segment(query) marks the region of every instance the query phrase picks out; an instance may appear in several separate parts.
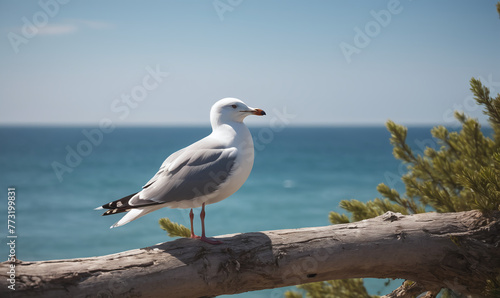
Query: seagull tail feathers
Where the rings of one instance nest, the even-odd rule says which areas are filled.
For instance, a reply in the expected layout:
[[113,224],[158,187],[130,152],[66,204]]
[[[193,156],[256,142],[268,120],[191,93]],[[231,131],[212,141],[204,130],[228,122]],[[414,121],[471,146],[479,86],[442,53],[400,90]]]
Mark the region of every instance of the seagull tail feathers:
[[133,206],[129,204],[129,201],[137,195],[137,193],[135,193],[103,205],[94,209],[94,210],[98,210],[107,209],[102,215],[104,216],[127,212],[120,220],[110,227],[111,228],[119,227],[128,223],[136,219],[160,208],[165,207],[160,204],[147,205],[143,206]]
[[163,207],[164,206],[160,206],[155,205],[151,206],[148,206],[137,208],[132,209],[116,223],[110,227],[110,229],[125,225],[126,224],[153,211],[154,211]]

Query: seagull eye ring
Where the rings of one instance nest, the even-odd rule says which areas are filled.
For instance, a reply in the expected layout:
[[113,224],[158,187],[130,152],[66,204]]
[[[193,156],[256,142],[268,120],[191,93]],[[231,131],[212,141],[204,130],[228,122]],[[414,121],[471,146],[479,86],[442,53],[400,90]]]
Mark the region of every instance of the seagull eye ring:
[[237,106],[238,105],[234,104],[230,106],[234,109],[238,108],[237,107]]

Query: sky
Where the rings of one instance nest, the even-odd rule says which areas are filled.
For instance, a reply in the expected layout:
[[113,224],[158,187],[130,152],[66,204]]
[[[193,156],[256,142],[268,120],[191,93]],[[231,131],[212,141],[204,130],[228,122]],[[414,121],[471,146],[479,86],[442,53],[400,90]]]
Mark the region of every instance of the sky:
[[480,78],[496,95],[500,90],[500,20],[493,1],[413,1],[409,0],[357,1],[256,1],[234,0],[187,1],[102,1],[64,0],[12,1],[0,0],[0,125],[98,125],[109,120],[116,125],[209,125],[209,109],[214,102],[225,97],[235,97],[267,112],[267,117],[248,119],[249,125],[266,125],[279,120],[291,125],[383,125],[389,119],[406,125],[455,124],[452,111],[461,110],[484,122],[485,118],[472,98],[469,88],[470,77]]

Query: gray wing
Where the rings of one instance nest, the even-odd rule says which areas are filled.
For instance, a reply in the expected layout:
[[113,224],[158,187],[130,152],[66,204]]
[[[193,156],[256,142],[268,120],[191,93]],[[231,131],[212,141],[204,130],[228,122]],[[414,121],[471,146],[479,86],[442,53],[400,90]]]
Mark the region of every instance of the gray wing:
[[208,140],[204,139],[188,147],[176,152],[167,158],[160,168],[157,174],[144,186],[142,191],[136,196],[130,200],[129,205],[136,206],[157,204],[187,200],[212,193],[217,190],[222,183],[225,182],[233,169],[237,153],[237,149],[233,147],[229,148],[223,148],[212,143]]
[[142,187],[143,189],[148,187],[153,183],[159,178],[161,177],[161,176],[173,161],[179,157],[187,148],[184,148],[172,154],[163,162],[158,171],[146,184]]

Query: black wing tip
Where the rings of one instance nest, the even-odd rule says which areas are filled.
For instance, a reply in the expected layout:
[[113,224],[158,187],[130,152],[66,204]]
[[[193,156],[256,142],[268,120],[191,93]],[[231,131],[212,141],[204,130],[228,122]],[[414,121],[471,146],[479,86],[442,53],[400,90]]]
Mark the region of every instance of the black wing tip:
[[102,216],[110,215],[130,211],[132,207],[128,204],[129,200],[138,193],[133,193],[135,194],[132,194],[122,198],[103,205],[102,206],[95,209],[95,210],[108,209],[109,209],[102,214]]
[[143,204],[139,206],[131,206],[129,203],[130,199],[138,193],[134,193],[134,194],[129,195],[120,199],[106,204],[99,207],[94,210],[98,210],[107,209],[102,215],[103,216],[111,215],[130,211],[131,209],[147,206],[161,204],[161,203],[156,202],[152,202],[148,204]]
[[116,214],[130,211],[132,209],[130,208],[113,208],[115,209],[110,209],[103,213],[102,216],[104,216]]
[[128,203],[131,198],[137,194],[138,193],[133,193],[135,194],[132,194],[122,198],[103,205],[99,208],[96,209],[114,209],[119,208],[121,209],[130,207],[130,205]]

